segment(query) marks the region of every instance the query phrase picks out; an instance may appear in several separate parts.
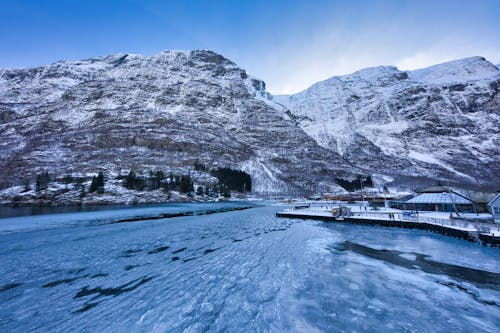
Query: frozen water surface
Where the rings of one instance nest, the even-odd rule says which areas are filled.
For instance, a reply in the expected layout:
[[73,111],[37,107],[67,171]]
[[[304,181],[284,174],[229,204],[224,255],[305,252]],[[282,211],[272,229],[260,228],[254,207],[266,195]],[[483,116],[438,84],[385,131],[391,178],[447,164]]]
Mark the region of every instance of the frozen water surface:
[[85,332],[127,331],[136,332],[318,332],[344,331],[469,332],[498,332],[500,320],[500,250],[423,231],[338,224],[275,218],[277,207],[266,204],[245,210],[217,212],[245,207],[249,203],[215,203],[211,204],[183,204],[116,210],[0,219],[0,332],[46,331]]

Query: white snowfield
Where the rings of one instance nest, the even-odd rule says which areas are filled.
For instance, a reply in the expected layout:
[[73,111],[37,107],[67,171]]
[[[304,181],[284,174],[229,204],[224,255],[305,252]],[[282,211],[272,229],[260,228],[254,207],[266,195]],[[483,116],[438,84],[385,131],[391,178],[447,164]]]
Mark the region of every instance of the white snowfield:
[[[499,250],[423,231],[275,218],[275,214],[280,208],[264,203],[260,207],[239,211],[122,223],[108,223],[111,218],[121,217],[141,218],[137,208],[118,211],[73,214],[38,216],[0,220],[0,225],[17,223],[20,228],[0,233],[0,332],[330,332],[343,331],[372,332],[395,331],[422,332],[496,332],[500,321]],[[168,205],[145,209],[143,216],[165,212],[204,212],[242,207],[245,203],[234,203]],[[49,223],[49,228],[22,228],[31,220]],[[50,226],[51,219],[58,222]]]

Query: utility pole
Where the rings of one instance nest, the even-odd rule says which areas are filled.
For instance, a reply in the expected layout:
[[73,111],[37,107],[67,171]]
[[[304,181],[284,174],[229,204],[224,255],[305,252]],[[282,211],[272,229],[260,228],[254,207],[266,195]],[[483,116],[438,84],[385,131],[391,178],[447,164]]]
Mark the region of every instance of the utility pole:
[[360,181],[361,189],[362,202],[364,203],[364,199],[363,190],[362,181],[363,183],[362,177],[360,177]]

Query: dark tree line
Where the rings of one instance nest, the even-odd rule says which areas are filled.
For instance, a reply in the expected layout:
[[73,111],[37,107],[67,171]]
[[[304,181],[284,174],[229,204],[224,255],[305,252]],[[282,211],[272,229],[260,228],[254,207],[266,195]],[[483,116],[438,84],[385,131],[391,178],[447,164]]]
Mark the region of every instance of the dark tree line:
[[221,168],[211,171],[212,175],[219,179],[219,183],[227,190],[231,190],[241,192],[251,192],[252,186],[251,179],[250,175],[243,171],[239,170],[235,170],[228,168]]
[[192,179],[189,175],[176,175],[170,174],[167,179],[162,171],[151,171],[148,177],[144,177],[137,175],[132,169],[127,176],[118,178],[124,178],[123,186],[129,189],[138,191],[162,189],[166,191],[176,190],[182,193],[189,193],[194,192],[194,187]]
[[350,192],[356,191],[361,189],[361,186],[366,187],[373,187],[373,184],[371,176],[367,176],[367,177],[361,175],[357,175],[355,179],[351,181],[340,178],[335,179],[338,184],[346,190]]
[[[242,171],[228,168],[220,168],[209,172],[219,180],[217,184],[198,186],[195,190],[193,181],[190,175],[178,175],[170,173],[167,178],[162,171],[151,171],[148,176],[140,176],[131,170],[127,176],[119,176],[118,178],[123,180],[123,186],[129,189],[138,191],[162,189],[166,191],[177,191],[191,195],[195,194],[199,196],[217,196],[222,195],[225,197],[230,197],[230,191],[247,192],[251,192],[252,187],[250,175]],[[208,168],[203,164],[197,162],[193,165],[196,171],[208,171]]]

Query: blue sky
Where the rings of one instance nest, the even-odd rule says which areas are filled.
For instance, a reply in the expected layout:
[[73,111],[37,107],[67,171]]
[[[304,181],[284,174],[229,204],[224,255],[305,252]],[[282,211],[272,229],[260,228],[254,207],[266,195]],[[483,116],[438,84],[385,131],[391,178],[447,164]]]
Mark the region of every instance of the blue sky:
[[251,74],[265,80],[269,91],[273,93],[288,93],[300,91],[313,83],[333,75],[346,74],[365,67],[381,65],[396,65],[402,69],[414,69],[449,60],[480,54],[494,63],[500,63],[500,0],[444,0],[384,1],[352,0],[348,1],[306,0],[253,0],[157,1],[139,0],[101,1],[87,0],[48,1],[42,0],[3,1],[0,7],[0,67],[19,67],[40,65],[63,59],[73,60],[121,52],[151,55],[165,49],[211,49],[224,55],[237,63]]

